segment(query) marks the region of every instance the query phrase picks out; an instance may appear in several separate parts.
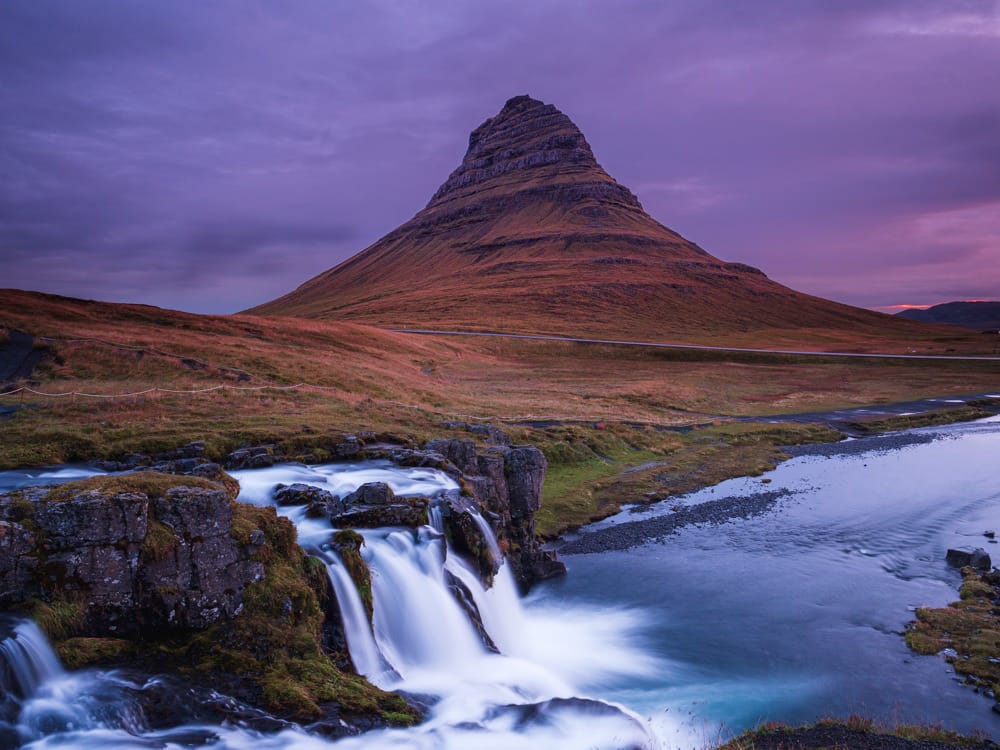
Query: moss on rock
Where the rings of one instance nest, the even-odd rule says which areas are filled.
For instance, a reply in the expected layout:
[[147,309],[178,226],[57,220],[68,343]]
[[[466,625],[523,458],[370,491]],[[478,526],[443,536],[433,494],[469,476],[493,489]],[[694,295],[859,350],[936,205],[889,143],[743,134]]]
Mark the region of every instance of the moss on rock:
[[959,675],[963,676],[968,683],[991,690],[996,695],[1000,695],[1000,615],[995,604],[1000,595],[1000,573],[993,572],[980,574],[969,566],[962,569],[963,582],[960,589],[960,599],[943,608],[919,608],[916,612],[917,619],[909,625],[905,638],[909,647],[918,653],[929,655],[951,649],[945,657]]
[[77,637],[66,639],[56,644],[56,650],[59,657],[64,666],[69,669],[76,669],[118,659],[136,653],[137,649],[135,644],[128,640],[112,638]]
[[373,620],[373,599],[371,577],[370,572],[360,553],[360,549],[364,544],[364,537],[356,531],[349,529],[345,529],[336,532],[333,538],[334,545],[350,577],[354,583],[365,609],[369,622]]
[[167,491],[175,487],[190,487],[215,490],[226,487],[223,484],[199,477],[184,475],[167,474],[150,471],[145,471],[126,474],[100,475],[59,485],[48,492],[45,500],[60,502],[69,500],[78,495],[95,490],[108,497],[124,493],[144,494],[151,499],[165,496]]
[[[264,707],[275,714],[299,721],[314,721],[326,715],[324,704],[335,703],[341,712],[372,714],[391,724],[410,724],[421,716],[398,695],[379,690],[360,677],[340,672],[321,646],[321,630],[324,620],[321,597],[325,595],[325,565],[305,554],[297,544],[295,528],[288,519],[278,516],[273,508],[235,504],[234,511],[233,537],[248,544],[254,531],[263,531],[264,543],[256,545],[255,557],[265,564],[265,579],[246,588],[242,613],[232,620],[195,635],[183,648],[198,675],[209,676],[221,671],[247,678],[255,686]],[[339,537],[357,551],[359,535],[354,532],[340,532]],[[357,555],[365,574],[367,568]]]

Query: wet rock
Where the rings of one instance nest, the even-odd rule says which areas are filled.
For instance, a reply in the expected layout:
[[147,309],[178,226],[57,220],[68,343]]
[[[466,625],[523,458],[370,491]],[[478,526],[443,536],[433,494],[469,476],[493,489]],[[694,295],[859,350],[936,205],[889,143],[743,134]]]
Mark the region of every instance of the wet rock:
[[451,542],[451,549],[469,561],[474,567],[485,585],[491,586],[502,561],[494,555],[487,536],[473,515],[479,511],[469,499],[460,496],[448,498],[444,520],[446,532]]
[[946,559],[947,563],[955,567],[960,567],[970,566],[976,570],[985,571],[989,571],[992,566],[992,561],[988,553],[982,548],[977,548],[971,551],[960,549],[948,549],[946,553]]
[[[491,426],[450,423],[453,428],[490,435],[494,444],[482,450],[466,437],[431,440],[420,450],[390,446],[373,446],[365,450],[369,457],[387,459],[399,465],[437,468],[453,476],[461,486],[461,492],[451,493],[440,502],[446,531],[456,552],[469,561],[488,586],[497,570],[497,561],[471,514],[478,514],[487,519],[521,589],[525,590],[537,581],[566,573],[565,568],[552,552],[543,551],[535,535],[534,515],[541,503],[541,489],[547,467],[544,455],[534,446],[511,446],[503,432]],[[356,503],[368,503],[367,498],[349,497],[345,499],[349,513],[360,513]],[[376,524],[379,515],[366,512],[359,514],[366,527]],[[354,522],[341,515],[334,525],[349,526]],[[405,520],[407,526],[416,519],[412,516]]]
[[335,500],[334,496],[329,492],[320,488],[302,483],[295,483],[290,485],[277,484],[274,489],[274,498],[276,503],[281,506],[318,505],[325,505]]
[[540,450],[533,446],[518,446],[503,450],[505,476],[507,485],[509,507],[512,518],[520,519],[529,518],[541,507],[541,491],[547,466],[546,459]]
[[361,485],[358,489],[344,498],[345,504],[349,507],[359,505],[386,505],[396,503],[396,498],[395,494],[388,484],[381,482],[374,482]]
[[493,641],[483,624],[481,614],[470,589],[458,578],[449,571],[445,570],[445,580],[449,590],[476,630],[484,646],[495,653],[501,653]]
[[223,464],[227,470],[237,470],[269,467],[281,458],[280,449],[272,445],[266,445],[238,449],[230,453]]
[[330,519],[333,526],[340,529],[359,528],[377,528],[387,526],[404,526],[415,527],[427,524],[429,501],[425,498],[399,498],[396,502],[385,504],[357,504],[349,506],[346,511],[332,515]]
[[[361,549],[364,545],[364,536],[348,528],[335,533],[332,542],[332,547],[341,560],[355,586],[366,612],[369,622],[373,620],[373,605],[371,575],[368,567],[361,555]],[[339,632],[340,639],[345,637],[342,626]],[[338,612],[336,619],[340,622],[340,617]]]

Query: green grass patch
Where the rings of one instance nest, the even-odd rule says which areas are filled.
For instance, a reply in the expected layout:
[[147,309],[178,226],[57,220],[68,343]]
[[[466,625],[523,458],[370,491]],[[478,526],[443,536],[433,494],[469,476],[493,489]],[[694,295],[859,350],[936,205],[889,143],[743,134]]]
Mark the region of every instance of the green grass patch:
[[937,426],[975,420],[994,415],[994,412],[977,406],[966,406],[957,408],[937,410],[916,414],[853,422],[849,425],[856,430],[865,434],[877,434],[931,426]]
[[542,492],[542,505],[535,518],[537,532],[552,538],[569,529],[617,513],[623,503],[651,502],[687,493],[738,476],[756,476],[770,470],[788,456],[779,450],[782,445],[835,441],[842,438],[841,433],[822,424],[726,422],[693,430],[687,434],[621,425],[586,426],[582,425],[534,430],[518,436],[539,446],[545,453],[549,466]]
[[1000,616],[995,603],[1000,597],[1000,573],[977,573],[971,567],[962,568],[963,581],[960,588],[960,599],[942,608],[919,608],[916,612],[916,620],[909,624],[905,637],[907,645],[918,653],[928,655],[938,653],[945,649],[952,649],[956,655],[945,657],[957,673],[965,678],[968,683],[987,688],[1000,696],[1000,641]]
[[745,732],[719,746],[716,750],[787,750],[792,747],[801,750],[838,750],[842,748],[856,748],[876,750],[884,747],[922,749],[930,742],[960,748],[990,748],[994,746],[987,736],[974,733],[970,736],[947,730],[937,725],[881,724],[868,717],[852,715],[845,718],[824,718],[811,725],[792,727],[780,722],[768,722]]

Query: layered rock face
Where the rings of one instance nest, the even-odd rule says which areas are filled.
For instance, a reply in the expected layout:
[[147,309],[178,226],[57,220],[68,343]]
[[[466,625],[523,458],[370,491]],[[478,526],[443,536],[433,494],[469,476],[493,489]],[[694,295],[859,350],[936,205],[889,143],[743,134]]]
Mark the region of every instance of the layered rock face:
[[906,322],[798,293],[768,279],[761,271],[743,263],[724,263],[647,215],[636,197],[601,168],[581,130],[559,109],[526,96],[517,96],[472,132],[466,157],[416,216],[349,260],[308,281],[286,296],[252,309],[252,313],[347,319],[382,326],[506,331],[659,340],[691,339],[771,328],[835,327],[883,334],[888,329],[912,330]]
[[9,606],[36,597],[77,607],[83,620],[74,627],[79,634],[126,637],[167,629],[202,629],[239,613],[243,588],[262,579],[265,567],[253,558],[254,542],[263,543],[262,536],[243,546],[233,536],[233,508],[226,490],[177,486],[154,498],[139,492],[84,491],[69,498],[50,497],[49,488],[32,488],[0,496],[0,606]]
[[445,524],[454,548],[478,565],[481,575],[488,584],[500,565],[472,514],[477,512],[487,521],[510,565],[515,579],[523,590],[539,581],[565,573],[565,565],[556,559],[555,553],[542,549],[535,535],[534,513],[541,507],[541,492],[547,466],[544,454],[534,446],[497,445],[479,451],[473,441],[466,439],[442,439],[428,442],[424,449],[446,458],[466,489],[466,493],[448,498]]

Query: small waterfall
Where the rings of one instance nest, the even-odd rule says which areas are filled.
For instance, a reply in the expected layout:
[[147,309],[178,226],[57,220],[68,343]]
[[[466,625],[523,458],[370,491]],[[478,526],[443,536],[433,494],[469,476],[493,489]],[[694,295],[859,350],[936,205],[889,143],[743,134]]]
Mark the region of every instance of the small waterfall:
[[375,638],[389,662],[403,677],[423,669],[448,671],[462,669],[482,656],[487,651],[465,613],[449,591],[444,576],[445,543],[443,537],[428,528],[419,530],[416,535],[409,531],[365,532],[365,544],[362,553],[372,572]]
[[15,626],[11,635],[0,644],[0,658],[3,662],[3,668],[0,674],[0,687],[6,693],[28,698],[35,694],[40,685],[50,679],[63,677],[65,673],[56,655],[39,627],[33,621],[23,621]]
[[41,630],[33,621],[21,621],[13,628],[10,636],[0,643],[0,705],[3,715],[0,719],[0,747],[16,747],[51,735],[79,731],[122,731],[129,735],[138,735],[147,730],[146,719],[138,699],[140,687],[115,673],[87,670],[76,672],[66,672]]
[[492,529],[484,518],[478,513],[471,513],[473,519],[480,530],[494,558],[497,562],[502,564],[505,559]]
[[377,683],[382,682],[378,678],[386,671],[384,662],[374,638],[364,605],[349,574],[335,553],[329,552],[323,555],[327,563],[327,570],[339,604],[349,650],[356,669],[361,674]]

